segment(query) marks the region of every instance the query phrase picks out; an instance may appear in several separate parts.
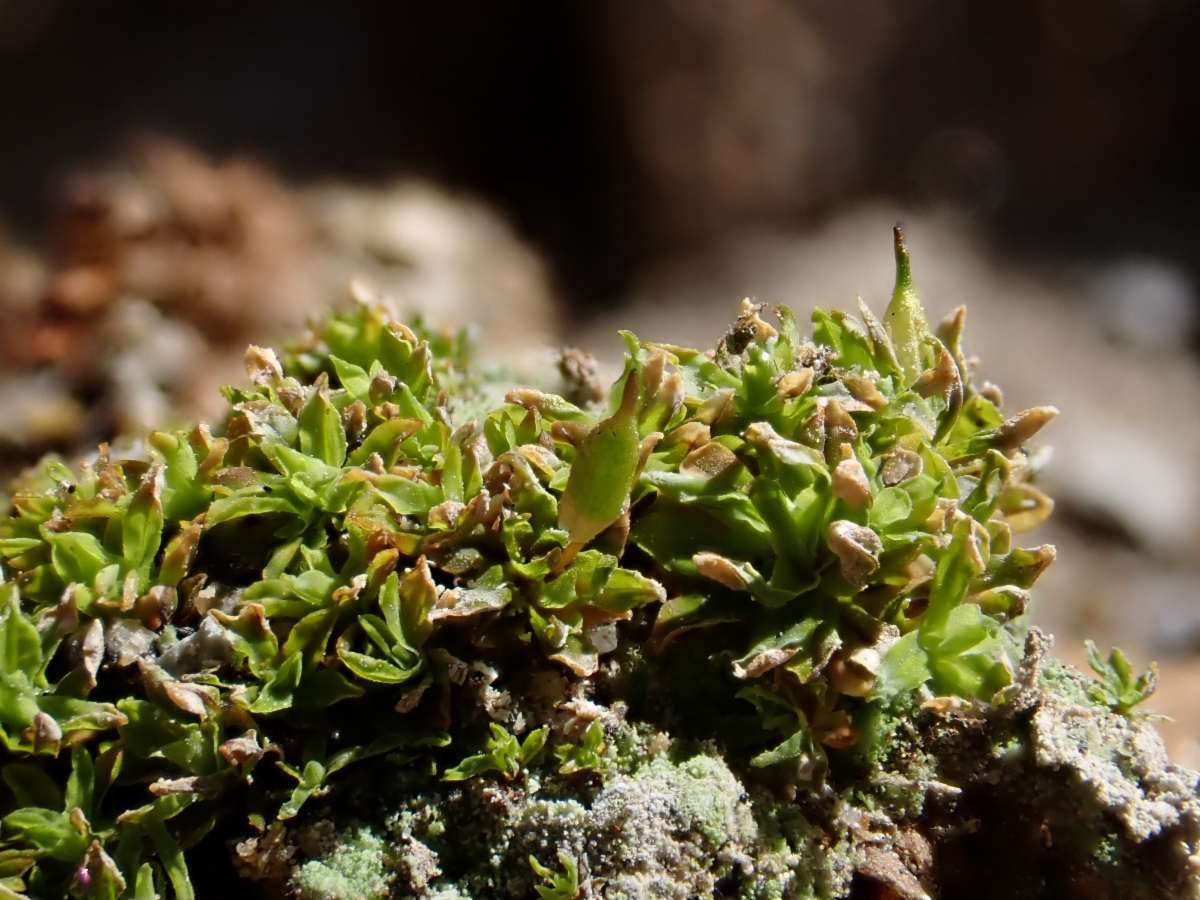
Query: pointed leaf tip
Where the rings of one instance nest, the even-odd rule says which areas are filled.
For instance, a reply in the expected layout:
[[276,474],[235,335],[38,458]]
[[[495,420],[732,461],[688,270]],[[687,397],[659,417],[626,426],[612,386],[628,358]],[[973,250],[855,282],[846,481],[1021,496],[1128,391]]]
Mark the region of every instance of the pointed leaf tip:
[[624,421],[633,418],[636,413],[640,391],[640,378],[637,370],[631,370],[626,380],[623,390],[620,405],[613,418]]
[[912,290],[910,258],[901,224],[896,224],[893,229],[894,237],[894,248],[896,267],[896,285],[895,290],[898,294],[902,290]]
[[898,224],[894,229],[896,268],[896,278],[894,292],[885,315],[885,328],[894,345],[897,360],[903,370],[905,386],[909,386],[919,378],[925,367],[922,360],[922,347],[929,335],[929,329],[923,308],[913,289],[910,261],[903,233]]

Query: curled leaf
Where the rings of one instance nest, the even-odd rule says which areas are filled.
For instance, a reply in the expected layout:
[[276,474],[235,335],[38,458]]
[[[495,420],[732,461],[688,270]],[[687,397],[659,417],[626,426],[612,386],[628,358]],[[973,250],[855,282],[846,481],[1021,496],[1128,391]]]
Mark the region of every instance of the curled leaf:
[[846,520],[837,520],[831,524],[827,532],[826,541],[830,549],[838,558],[843,577],[853,586],[862,587],[879,566],[879,557],[883,550],[883,546],[878,535],[871,529]]

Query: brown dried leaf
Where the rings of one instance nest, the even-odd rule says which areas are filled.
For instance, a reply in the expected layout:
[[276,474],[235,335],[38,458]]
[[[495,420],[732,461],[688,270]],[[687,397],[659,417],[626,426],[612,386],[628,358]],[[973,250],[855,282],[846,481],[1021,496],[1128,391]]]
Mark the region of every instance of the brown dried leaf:
[[732,414],[734,392],[733,388],[725,388],[717,391],[710,397],[704,401],[693,416],[692,421],[718,428]]
[[735,676],[741,679],[754,678],[758,677],[773,669],[786,663],[797,653],[799,648],[774,648],[759,653],[744,667],[736,661],[733,666],[733,671]]
[[697,475],[706,479],[710,479],[716,477],[729,468],[739,464],[737,456],[730,450],[720,443],[710,441],[689,452],[680,465],[680,473]]
[[743,591],[747,589],[747,583],[742,574],[733,562],[717,554],[706,552],[694,554],[693,561],[700,574],[736,591]]
[[887,405],[887,398],[881,393],[873,380],[863,376],[851,376],[844,379],[845,385],[855,399],[874,410],[879,410]]
[[395,706],[395,712],[403,714],[410,712],[416,708],[425,692],[430,686],[430,682],[423,682],[416,687],[404,693]]
[[253,383],[260,386],[270,386],[282,379],[283,375],[282,367],[273,349],[263,348],[252,344],[247,347],[244,357],[247,373]]
[[951,354],[943,347],[936,364],[929,369],[925,370],[911,388],[922,397],[927,398],[943,394],[959,381],[959,373],[957,364]]
[[1007,488],[1001,497],[996,517],[1006,523],[1013,532],[1020,533],[1029,531],[1046,521],[1053,511],[1055,506],[1054,500],[1031,484],[1021,484]]
[[64,590],[59,603],[42,611],[38,616],[37,625],[40,631],[53,625],[59,634],[68,634],[78,626],[79,620],[79,615],[76,597],[77,584],[71,583]]
[[841,444],[842,460],[835,468],[832,474],[832,494],[845,501],[856,510],[862,509],[871,503],[870,487],[864,468],[854,455],[850,444]]
[[213,776],[189,776],[173,779],[167,779],[161,778],[149,785],[149,790],[154,796],[159,797],[180,794],[210,793],[220,789],[220,781]]
[[155,585],[144,595],[137,600],[134,606],[134,612],[143,623],[152,630],[159,631],[173,617],[178,605],[178,593],[174,587],[163,585]]
[[803,367],[783,374],[776,383],[777,394],[780,400],[786,401],[801,396],[811,388],[815,376],[814,369]]
[[499,589],[494,590],[470,589],[446,589],[439,597],[434,607],[429,613],[429,620],[435,622],[445,619],[456,619],[474,616],[503,609],[508,603],[509,598],[506,592]]
[[592,430],[587,424],[580,422],[557,421],[551,425],[551,435],[557,441],[568,444],[577,448]]
[[115,659],[117,665],[122,667],[132,665],[150,654],[157,635],[138,621],[118,618],[109,621],[105,634],[107,652]]
[[688,447],[690,452],[710,442],[711,438],[711,430],[707,424],[695,421],[687,421],[672,431],[663,442],[663,449],[668,449],[682,444]]
[[428,515],[428,524],[431,529],[438,525],[444,525],[451,529],[466,508],[465,504],[452,500],[447,500],[431,508]]
[[846,520],[837,520],[831,524],[827,532],[827,544],[839,559],[843,576],[855,587],[862,587],[879,566],[878,559],[883,550],[883,545],[878,535],[871,529]]
[[210,709],[219,709],[219,693],[217,688],[212,686],[194,684],[177,681],[165,681],[162,686],[167,696],[179,709],[203,719]]
[[840,447],[844,444],[852,444],[858,437],[859,432],[856,424],[844,405],[835,399],[830,399],[825,406],[824,424],[825,428],[825,450],[826,458],[831,460],[839,458],[841,453]]
[[745,439],[756,447],[768,451],[785,465],[807,465],[824,466],[824,460],[812,447],[789,440],[779,435],[769,423],[759,422],[749,426],[744,433]]
[[88,690],[94,689],[97,685],[96,676],[104,657],[105,645],[104,627],[101,619],[93,619],[84,631],[78,646],[78,658],[81,666],[88,676]]
[[352,442],[358,442],[364,437],[367,425],[367,408],[361,400],[355,400],[343,411],[342,418],[347,437]]
[[919,454],[902,448],[896,448],[884,458],[880,473],[881,479],[884,485],[889,487],[897,485],[910,478],[920,475],[923,469],[923,463]]
[[259,759],[265,751],[259,744],[255,733],[251,732],[240,737],[228,740],[220,745],[219,751],[231,766],[239,767],[245,763]]
[[1059,415],[1058,409],[1052,406],[1040,406],[1026,410],[1007,420],[996,430],[996,446],[1004,452],[1009,452],[1017,449],[1031,439],[1047,424]]
[[[91,844],[77,873],[71,891],[72,896],[85,896],[90,886],[100,883],[102,879],[110,884],[115,895],[121,896],[128,885],[115,862],[104,850],[99,840],[94,839]],[[83,877],[85,872],[87,876],[86,882]]]
[[881,661],[878,651],[869,647],[860,647],[848,655],[835,657],[825,669],[831,685],[838,692],[849,696],[866,697],[873,688]]
[[641,375],[642,388],[646,397],[643,403],[643,409],[652,401],[662,383],[668,359],[666,353],[660,350],[650,357],[643,367]]
[[41,753],[44,749],[49,749],[56,754],[63,738],[63,732],[57,721],[45,712],[40,711],[35,714],[32,727],[29,731],[35,754]]

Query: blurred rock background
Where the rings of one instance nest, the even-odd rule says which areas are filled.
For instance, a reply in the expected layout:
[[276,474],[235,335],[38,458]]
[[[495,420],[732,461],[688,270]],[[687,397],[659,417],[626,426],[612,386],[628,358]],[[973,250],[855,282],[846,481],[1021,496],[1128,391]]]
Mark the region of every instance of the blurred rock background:
[[525,0],[433,4],[195,3],[166,6],[143,0],[0,0],[0,469],[11,472],[52,448],[66,453],[181,416],[215,415],[213,385],[238,378],[243,345],[294,333],[312,311],[343,300],[352,277],[447,325],[476,322],[488,352],[516,367],[537,365],[545,347],[567,341],[614,359],[618,326],[675,342],[712,343],[744,295],[796,308],[851,305],[859,293],[879,310],[891,291],[890,225],[906,224],[919,287],[933,316],[969,304],[969,336],[985,376],[1003,385],[1009,410],[1051,401],[1065,412],[1045,434],[1056,452],[1045,478],[1060,507],[1036,539],[1057,543],[1060,559],[1041,584],[1033,617],[1058,635],[1060,656],[1079,662],[1085,635],[1126,648],[1140,664],[1157,657],[1164,671],[1156,707],[1178,719],[1164,728],[1180,761],[1200,765],[1200,422],[1200,301],[1200,176],[1193,159],[1200,128],[1200,3],[1195,0],[911,0],[611,0],[603,4]]
[[53,448],[74,447],[195,416],[218,417],[224,405],[218,387],[242,378],[245,345],[283,341],[300,335],[310,314],[347,299],[351,280],[394,298],[405,309],[451,325],[470,323],[489,336],[490,357],[517,363],[520,347],[557,339],[559,317],[545,264],[490,207],[426,181],[406,178],[364,188],[329,180],[291,188],[264,166],[239,158],[217,163],[186,144],[161,138],[142,138],[116,163],[94,170],[80,169],[63,178],[53,224],[55,253],[47,260],[30,251],[10,251],[10,286],[0,306],[0,443],[13,457]]

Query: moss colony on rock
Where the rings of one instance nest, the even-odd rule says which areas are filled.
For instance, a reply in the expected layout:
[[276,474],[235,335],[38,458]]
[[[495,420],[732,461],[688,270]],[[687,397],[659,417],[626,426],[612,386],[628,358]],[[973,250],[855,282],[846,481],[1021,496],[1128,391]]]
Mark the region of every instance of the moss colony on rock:
[[[1012,623],[1054,550],[1015,548],[1012,535],[1042,521],[1052,505],[1030,482],[1037,467],[1024,445],[1056,412],[1044,406],[1005,418],[995,386],[976,387],[961,347],[962,310],[931,332],[912,289],[899,235],[897,291],[882,320],[816,311],[811,341],[781,306],[776,329],[751,304],[711,353],[627,339],[625,371],[604,396],[582,355],[563,356],[567,398],[527,388],[506,394],[468,367],[465,342],[399,324],[376,302],[327,319],[283,357],[250,347],[251,390],[229,389],[230,415],[220,430],[150,434],[144,460],[98,457],[74,470],[52,460],[17,486],[11,517],[1,521],[0,719],[7,800],[0,865],[0,897],[193,897],[188,858],[223,859],[269,892],[325,900],[378,897],[545,898],[838,897],[859,881],[907,898],[954,885],[952,845],[967,840],[972,784],[1013,784],[1012,809],[1039,809],[1068,867],[1136,892],[1178,891],[1195,830],[1189,782],[1163,759],[1151,731],[1122,717],[1146,691],[1119,662],[1094,700],[1074,675],[1042,665],[1036,631],[1024,650]],[[1084,716],[1074,731],[1037,717],[1055,704]]]

